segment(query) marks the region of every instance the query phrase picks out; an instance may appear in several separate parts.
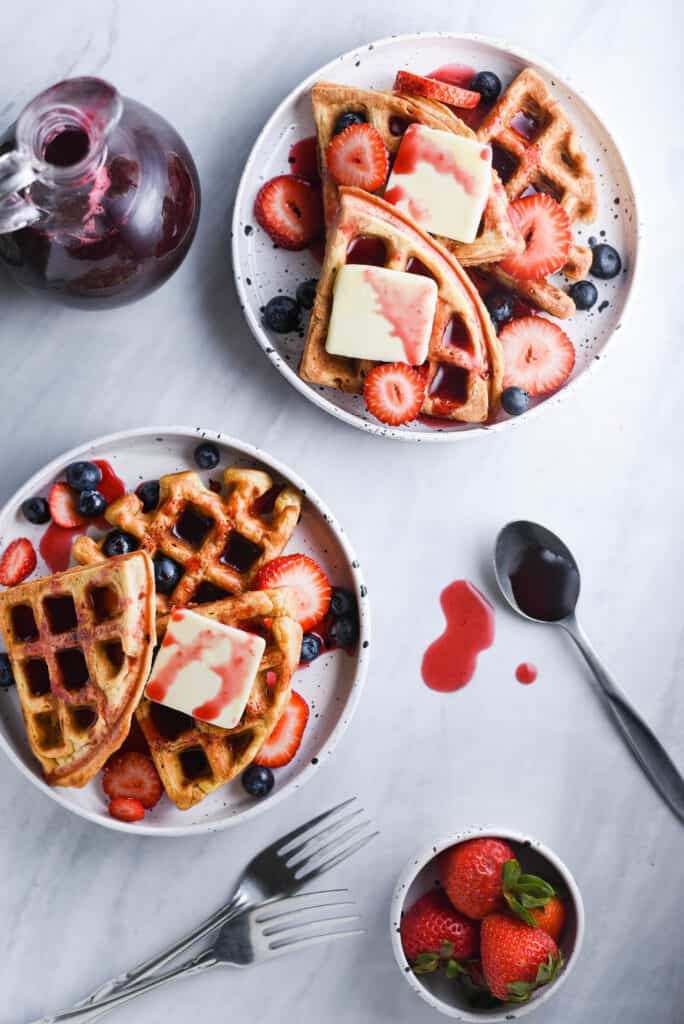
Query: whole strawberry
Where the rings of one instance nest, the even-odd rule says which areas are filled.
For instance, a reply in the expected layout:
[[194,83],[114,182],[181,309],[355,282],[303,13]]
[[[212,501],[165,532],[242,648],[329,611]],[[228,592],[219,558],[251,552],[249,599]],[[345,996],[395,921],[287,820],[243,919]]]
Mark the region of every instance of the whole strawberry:
[[503,864],[515,858],[514,852],[508,844],[496,838],[484,837],[466,841],[448,849],[441,856],[439,866],[440,879],[448,897],[456,909],[471,918],[482,919],[488,914],[504,908],[502,877]]
[[432,890],[418,899],[403,916],[400,929],[403,950],[408,961],[413,964],[421,954],[429,953],[440,954],[445,943],[449,945],[449,956],[459,960],[470,958],[476,951],[478,944],[478,924],[469,920],[452,907],[449,901],[441,890]]
[[484,920],[481,927],[481,958],[485,978],[491,992],[497,998],[506,1002],[526,1002],[535,989],[555,980],[562,965],[562,959],[555,942],[546,932],[539,928],[533,928],[516,918],[505,914],[493,913]]
[[554,896],[544,905],[540,907],[531,908],[529,912],[534,920],[536,926],[547,932],[557,943],[562,932],[565,920],[565,908],[563,903],[558,896]]

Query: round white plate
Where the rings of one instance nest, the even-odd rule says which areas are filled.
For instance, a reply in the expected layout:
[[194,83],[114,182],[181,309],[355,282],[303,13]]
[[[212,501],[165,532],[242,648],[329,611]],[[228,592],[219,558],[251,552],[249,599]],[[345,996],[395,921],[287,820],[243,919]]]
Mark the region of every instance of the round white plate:
[[[197,428],[142,428],[109,435],[69,451],[36,473],[0,510],[0,551],[18,536],[30,537],[36,548],[46,527],[29,524],[20,512],[21,502],[31,495],[47,494],[53,482],[64,477],[65,466],[78,459],[106,458],[130,490],[143,480],[187,469],[195,469],[206,483],[230,464],[266,469],[275,479],[292,484],[305,494],[301,519],[285,553],[304,552],[320,564],[333,584],[351,589],[357,598],[360,623],[359,643],[353,656],[341,650],[327,652],[294,675],[293,686],[309,702],[310,716],[299,752],[290,764],[276,771],[275,787],[269,796],[260,800],[248,796],[238,778],[213,793],[189,811],[179,811],[166,796],[138,823],[126,824],[109,817],[99,775],[82,789],[48,787],[29,748],[15,688],[0,691],[0,747],[25,775],[47,795],[78,815],[110,828],[147,835],[176,836],[219,830],[236,824],[267,810],[287,794],[295,792],[329,757],[350,722],[360,696],[369,659],[370,623],[368,602],[359,565],[342,528],[318,496],[293,471],[256,448],[226,436]],[[213,441],[220,447],[221,461],[214,471],[199,471],[193,459],[193,449],[203,438]],[[49,573],[40,556],[34,577]]]
[[[602,356],[611,337],[620,325],[636,271],[639,228],[633,185],[615,141],[598,116],[566,80],[538,60],[483,37],[450,33],[426,33],[392,37],[357,48],[313,73],[282,101],[256,140],[241,178],[233,215],[233,264],[238,294],[250,328],[269,359],[294,387],[325,411],[358,428],[386,437],[415,441],[454,441],[479,436],[524,422],[544,408],[560,401]],[[256,225],[252,210],[259,187],[274,175],[288,173],[288,153],[293,143],[314,133],[309,91],[317,80],[390,90],[397,70],[405,68],[424,75],[448,63],[466,64],[480,70],[494,70],[506,86],[521,69],[530,65],[546,80],[555,96],[561,101],[576,127],[596,175],[600,210],[594,225],[575,225],[574,236],[579,243],[592,238],[612,244],[621,255],[624,272],[610,282],[595,280],[600,296],[592,312],[580,312],[562,325],[576,346],[577,358],[572,377],[562,390],[538,403],[524,416],[511,420],[502,415],[499,422],[486,426],[445,423],[436,429],[419,421],[399,428],[387,428],[368,413],[362,397],[306,383],[296,373],[304,341],[298,334],[280,335],[265,330],[261,322],[261,308],[277,293],[294,295],[298,283],[319,274],[320,266],[309,252],[290,252],[275,248],[265,232]]]

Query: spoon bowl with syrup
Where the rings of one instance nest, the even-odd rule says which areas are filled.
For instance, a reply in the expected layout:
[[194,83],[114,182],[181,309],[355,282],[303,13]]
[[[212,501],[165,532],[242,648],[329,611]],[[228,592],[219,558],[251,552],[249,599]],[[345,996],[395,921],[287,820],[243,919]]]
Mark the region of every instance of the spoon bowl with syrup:
[[607,707],[630,750],[654,786],[679,819],[684,822],[684,779],[656,736],[632,706],[608,672],[590,643],[577,618],[576,607],[580,592],[580,572],[574,557],[567,546],[553,533],[541,525],[528,521],[516,521],[507,524],[500,532],[495,543],[494,568],[498,584],[509,605],[520,615],[534,622],[559,626],[570,635],[589,666]]

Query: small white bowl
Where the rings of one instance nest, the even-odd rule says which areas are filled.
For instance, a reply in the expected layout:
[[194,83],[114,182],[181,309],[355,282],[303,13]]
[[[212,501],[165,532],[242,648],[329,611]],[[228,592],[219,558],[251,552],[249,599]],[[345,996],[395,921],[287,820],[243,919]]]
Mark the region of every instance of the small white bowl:
[[[400,875],[392,900],[390,922],[392,946],[397,963],[408,984],[428,1004],[445,1015],[462,1022],[504,1022],[527,1015],[557,992],[574,967],[583,942],[585,923],[582,897],[573,876],[565,864],[541,842],[507,827],[493,826],[478,826],[453,834],[426,847],[410,860]],[[535,991],[527,1004],[504,1004],[492,1009],[475,1009],[468,1007],[458,985],[439,974],[415,975],[403,952],[400,935],[400,925],[403,913],[422,895],[433,887],[437,878],[437,857],[445,849],[475,837],[495,837],[506,841],[511,845],[526,871],[537,874],[549,881],[566,899],[566,920],[560,945],[565,964],[557,980]]]

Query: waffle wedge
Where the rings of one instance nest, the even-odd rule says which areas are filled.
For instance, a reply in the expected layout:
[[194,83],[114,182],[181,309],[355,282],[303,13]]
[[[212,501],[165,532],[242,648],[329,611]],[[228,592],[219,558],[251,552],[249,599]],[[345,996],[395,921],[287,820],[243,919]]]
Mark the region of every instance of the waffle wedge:
[[[302,499],[299,491],[287,486],[277,491],[271,511],[260,510],[260,503],[273,489],[273,479],[261,470],[230,467],[223,473],[224,493],[218,494],[205,487],[194,470],[163,476],[160,480],[160,499],[156,509],[144,513],[142,503],[135,493],[129,493],[108,506],[105,515],[111,525],[131,535],[141,548],[153,556],[164,555],[173,559],[181,569],[180,578],[170,594],[156,593],[157,614],[163,616],[172,608],[198,604],[242,593],[260,567],[280,554],[290,539],[299,519]],[[104,561],[103,538],[98,541],[84,535],[75,540],[73,556],[81,565]]]
[[468,422],[483,422],[498,410],[503,374],[503,354],[489,317],[475,288],[455,258],[395,207],[360,189],[341,188],[339,192],[338,211],[328,233],[325,256],[300,367],[300,374],[306,381],[359,394],[373,362],[330,355],[325,348],[332,306],[335,275],[345,263],[349,246],[358,237],[380,238],[385,244],[387,268],[404,271],[412,260],[418,260],[438,284],[438,297],[427,361],[427,389],[422,411],[427,414]]
[[0,627],[11,661],[30,746],[50,785],[84,787],[128,736],[131,720],[148,676],[155,640],[154,574],[151,560],[145,552],[136,552],[87,567],[78,566],[52,576],[27,582],[0,593]]
[[[232,729],[222,729],[143,698],[136,713],[167,795],[182,810],[189,809],[244,770],[252,761],[282,715],[289,701],[292,675],[299,662],[303,630],[295,620],[296,602],[292,590],[284,588],[248,592],[239,596],[200,606],[194,609],[198,614],[230,626],[249,629],[264,637],[266,646],[253,687],[240,723]],[[160,637],[164,635],[168,622],[168,615],[159,618]]]
[[[337,208],[339,189],[328,173],[324,154],[333,137],[335,124],[340,114],[349,111],[362,112],[372,126],[377,129],[391,155],[397,152],[406,126],[412,122],[475,139],[474,133],[445,105],[428,99],[406,96],[389,91],[366,89],[320,81],[312,88],[312,105],[316,131],[327,224],[332,222]],[[522,250],[522,239],[508,217],[508,200],[497,174],[493,170],[490,194],[475,241],[467,244],[444,238],[438,240],[465,265],[497,261]]]
[[[586,154],[580,144],[576,130],[559,102],[552,95],[542,78],[532,68],[526,68],[517,76],[495,104],[477,131],[478,138],[493,145],[509,172],[505,176],[504,187],[510,200],[518,199],[529,187],[548,193],[564,207],[572,223],[595,220],[598,208],[596,182]],[[531,299],[544,311],[561,318],[572,315],[575,309],[574,304],[568,296],[549,281],[532,282],[534,295],[530,291],[530,283],[511,278],[506,281],[499,279],[523,297]],[[573,243],[563,273],[571,280],[579,280],[586,276],[592,261],[591,249]]]

